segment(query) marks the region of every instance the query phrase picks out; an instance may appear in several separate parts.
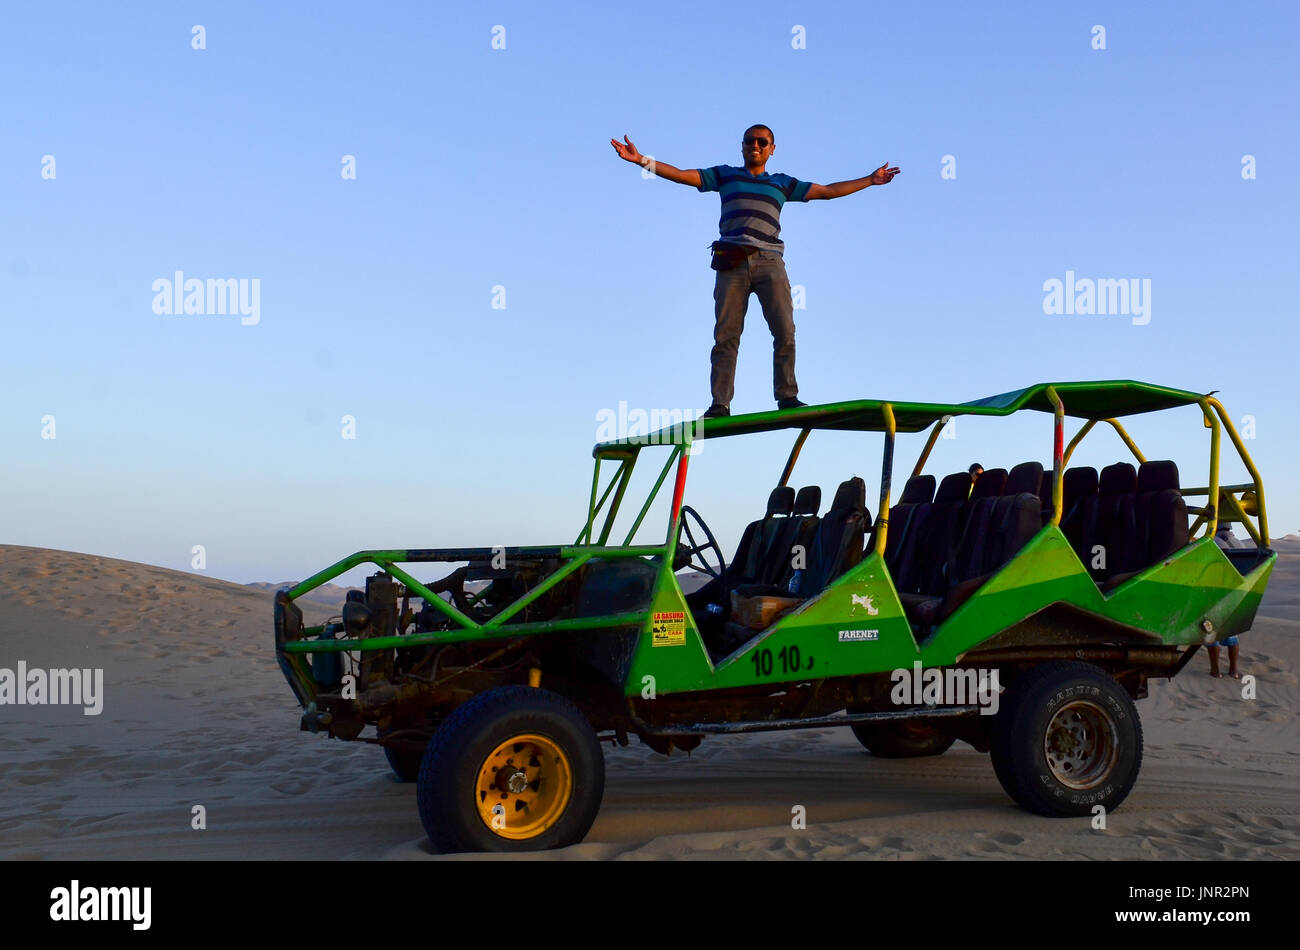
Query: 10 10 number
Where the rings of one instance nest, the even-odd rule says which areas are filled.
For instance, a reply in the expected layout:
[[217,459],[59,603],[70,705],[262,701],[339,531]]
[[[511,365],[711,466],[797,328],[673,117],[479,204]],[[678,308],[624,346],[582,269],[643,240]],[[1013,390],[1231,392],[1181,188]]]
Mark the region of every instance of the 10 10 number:
[[782,674],[796,673],[802,670],[812,670],[814,658],[810,655],[804,660],[798,647],[792,645],[781,648],[775,655],[769,648],[763,648],[755,651],[750,657],[755,667],[755,676],[771,676],[778,665]]

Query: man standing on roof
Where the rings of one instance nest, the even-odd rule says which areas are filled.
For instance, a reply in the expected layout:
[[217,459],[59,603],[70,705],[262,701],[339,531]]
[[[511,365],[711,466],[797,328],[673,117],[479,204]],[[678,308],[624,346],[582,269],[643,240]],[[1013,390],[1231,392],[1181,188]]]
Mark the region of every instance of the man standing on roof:
[[766,173],[766,164],[775,150],[774,133],[764,124],[748,127],[742,139],[743,168],[725,165],[686,171],[642,155],[625,134],[623,143],[610,139],[619,157],[642,166],[667,180],[721,194],[720,240],[713,245],[713,268],[718,271],[715,281],[715,341],[711,354],[712,403],[704,417],[729,416],[738,348],[750,293],[757,294],[773,338],[774,395],[780,410],[806,405],[797,398],[798,386],[795,377],[795,332],[791,291],[784,264],[779,218],[783,203],[843,197],[873,185],[887,184],[901,170],[886,163],[869,176],[827,185],[813,184],[787,175]]

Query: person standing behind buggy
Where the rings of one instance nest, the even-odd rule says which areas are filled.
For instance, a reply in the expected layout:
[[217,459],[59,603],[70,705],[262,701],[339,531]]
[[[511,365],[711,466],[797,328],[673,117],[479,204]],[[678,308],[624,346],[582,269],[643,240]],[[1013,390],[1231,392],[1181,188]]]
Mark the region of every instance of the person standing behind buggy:
[[[1239,641],[1237,635],[1231,635],[1207,647],[1211,677],[1222,678],[1223,674],[1220,668],[1220,647],[1226,647],[1228,651],[1229,665],[1229,676],[1235,679],[1240,679],[1239,662]],[[1214,539],[1215,543],[1221,548],[1232,549],[1246,546],[1233,534],[1231,522],[1220,521]]]
[[766,171],[766,163],[775,150],[774,132],[764,124],[748,127],[742,138],[743,167],[723,165],[687,171],[643,156],[625,134],[624,142],[610,141],[620,158],[646,167],[658,176],[682,184],[694,186],[701,192],[718,191],[721,195],[720,239],[712,245],[712,267],[716,272],[714,345],[711,352],[711,407],[703,414],[707,418],[729,416],[739,342],[751,292],[757,294],[773,339],[773,386],[779,410],[801,407],[795,375],[795,333],[791,289],[784,265],[779,216],[785,201],[805,201],[843,197],[873,185],[887,184],[901,170],[886,163],[870,175],[825,186]]

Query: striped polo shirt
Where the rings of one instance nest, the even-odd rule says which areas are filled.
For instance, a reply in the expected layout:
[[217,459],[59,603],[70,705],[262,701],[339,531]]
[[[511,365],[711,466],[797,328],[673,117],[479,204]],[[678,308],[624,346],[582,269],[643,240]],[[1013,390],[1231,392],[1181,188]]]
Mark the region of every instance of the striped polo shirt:
[[702,192],[717,191],[721,193],[722,209],[719,223],[720,239],[730,243],[755,246],[761,249],[782,252],[785,244],[780,240],[780,211],[785,201],[807,201],[811,183],[783,174],[764,173],[756,177],[743,168],[726,165],[698,169],[701,182],[697,189]]

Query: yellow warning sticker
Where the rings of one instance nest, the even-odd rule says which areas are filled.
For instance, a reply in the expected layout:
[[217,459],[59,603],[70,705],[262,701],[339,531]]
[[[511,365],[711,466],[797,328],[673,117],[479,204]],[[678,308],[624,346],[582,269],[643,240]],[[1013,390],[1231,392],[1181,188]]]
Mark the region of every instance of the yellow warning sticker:
[[666,646],[685,645],[686,641],[685,612],[657,612],[652,614],[652,647]]

